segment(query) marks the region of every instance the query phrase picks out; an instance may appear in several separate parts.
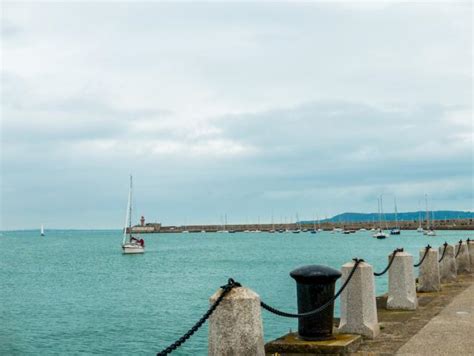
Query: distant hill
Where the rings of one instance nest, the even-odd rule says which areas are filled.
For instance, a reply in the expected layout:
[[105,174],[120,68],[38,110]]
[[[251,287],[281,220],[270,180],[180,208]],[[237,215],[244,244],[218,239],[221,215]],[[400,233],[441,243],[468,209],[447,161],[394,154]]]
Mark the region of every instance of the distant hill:
[[[321,220],[321,222],[357,222],[378,221],[378,213],[356,213],[346,212],[327,219]],[[466,219],[474,219],[474,212],[464,211],[447,211],[441,210],[439,211],[434,211],[430,213],[430,218],[435,220]],[[420,216],[424,220],[426,216],[426,211],[418,211],[414,212],[402,212],[398,213],[398,221],[411,221],[418,220]],[[386,213],[384,216],[386,221],[395,221],[395,213]],[[312,221],[302,221],[302,223],[312,223]]]

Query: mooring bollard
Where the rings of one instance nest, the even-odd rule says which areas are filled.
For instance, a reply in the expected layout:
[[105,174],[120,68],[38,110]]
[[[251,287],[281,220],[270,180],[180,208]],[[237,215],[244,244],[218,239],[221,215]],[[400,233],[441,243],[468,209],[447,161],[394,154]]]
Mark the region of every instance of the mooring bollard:
[[427,252],[427,254],[423,262],[419,268],[419,274],[418,283],[419,281],[418,291],[423,292],[429,292],[438,291],[441,289],[440,278],[439,261],[438,251],[432,248],[428,249],[424,248],[420,250],[420,260]]
[[[446,283],[450,282],[455,281],[457,277],[457,273],[455,257],[455,251],[454,246],[445,243],[445,245],[440,246],[439,249],[440,263],[439,261],[440,269],[440,279],[442,283]],[[444,256],[442,256],[444,251]],[[446,246],[446,250],[444,250]]]
[[470,273],[471,269],[468,248],[467,244],[461,240],[456,246],[456,254],[457,272],[459,274],[466,273]]
[[466,240],[468,251],[470,263],[470,271],[474,271],[474,240],[470,240],[469,238]]
[[[238,287],[231,290],[222,301],[211,316],[209,320],[208,352],[208,356],[238,355],[248,355],[265,356],[264,346],[263,331],[260,304],[260,297],[256,293],[249,289],[244,287]],[[210,299],[211,306],[217,299],[221,293],[219,289]]]
[[[350,333],[363,335],[370,338],[376,337],[380,332],[377,315],[375,289],[374,275],[372,266],[364,262],[360,262],[350,282],[341,294],[341,313],[340,324],[338,330],[342,333]],[[342,281],[346,281],[354,267],[355,262],[353,261],[342,265]]]
[[[297,269],[291,272],[290,276],[295,279],[297,286],[298,312],[299,314],[312,311],[323,305],[333,297],[335,292],[335,282],[342,275],[339,271],[326,266],[316,265],[309,265]],[[301,338],[305,340],[322,340],[332,338],[334,302],[326,308],[313,316],[303,317],[298,318],[298,333]]]
[[[387,304],[386,308],[389,309],[410,310],[414,310],[417,308],[418,304],[416,292],[416,286],[414,274],[413,260],[413,256],[406,252],[398,252],[395,257],[391,267],[390,266],[388,280],[389,284],[388,293]],[[389,257],[389,261],[391,257],[390,254]]]

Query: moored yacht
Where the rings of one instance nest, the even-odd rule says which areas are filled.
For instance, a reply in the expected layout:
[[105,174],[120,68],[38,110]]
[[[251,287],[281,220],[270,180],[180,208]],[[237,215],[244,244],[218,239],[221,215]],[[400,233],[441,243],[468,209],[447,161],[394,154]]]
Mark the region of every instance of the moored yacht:
[[132,235],[132,223],[131,225],[132,217],[132,176],[130,176],[130,182],[128,202],[127,212],[125,222],[124,232],[122,244],[122,250],[124,254],[137,254],[144,253],[145,248],[145,244],[143,239]]

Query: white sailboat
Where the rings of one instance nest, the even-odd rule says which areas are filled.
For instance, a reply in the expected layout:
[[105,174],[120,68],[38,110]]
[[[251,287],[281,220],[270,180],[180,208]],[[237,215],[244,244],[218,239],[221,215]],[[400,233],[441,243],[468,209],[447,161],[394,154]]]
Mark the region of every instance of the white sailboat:
[[428,208],[427,195],[426,193],[425,195],[426,214],[427,226],[427,227],[425,231],[423,231],[423,234],[429,236],[436,236],[436,232],[431,228],[430,223],[430,216]]
[[383,213],[383,209],[382,194],[378,200],[378,207],[379,223],[379,227],[375,234],[373,234],[373,237],[379,239],[384,239],[388,237],[389,235],[383,231],[382,220]]
[[40,236],[45,236],[43,223],[41,226],[40,232]]
[[396,223],[395,227],[390,230],[390,234],[393,235],[400,235],[401,232],[398,221],[398,214],[397,207],[396,198],[394,198],[394,203],[395,219],[395,223]]
[[135,254],[144,253],[145,250],[144,241],[143,239],[134,237],[132,234],[132,176],[130,176],[130,183],[128,201],[125,223],[123,238],[122,243],[122,250],[124,254]]

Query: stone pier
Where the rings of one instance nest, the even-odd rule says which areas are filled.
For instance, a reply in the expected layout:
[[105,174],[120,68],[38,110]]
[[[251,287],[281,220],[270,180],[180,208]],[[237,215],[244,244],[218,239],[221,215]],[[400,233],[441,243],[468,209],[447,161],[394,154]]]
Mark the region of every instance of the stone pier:
[[471,271],[470,261],[468,249],[466,242],[461,242],[463,243],[458,243],[456,246],[456,254],[457,272],[458,274],[465,273],[470,273]]

